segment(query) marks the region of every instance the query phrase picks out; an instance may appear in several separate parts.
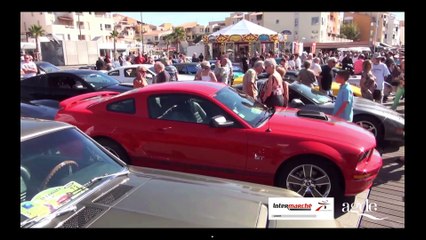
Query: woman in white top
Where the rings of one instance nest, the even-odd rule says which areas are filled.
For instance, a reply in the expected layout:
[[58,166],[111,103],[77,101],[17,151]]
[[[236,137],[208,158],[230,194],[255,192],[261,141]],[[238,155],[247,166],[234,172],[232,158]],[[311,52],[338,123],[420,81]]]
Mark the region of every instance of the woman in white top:
[[210,67],[210,63],[208,61],[204,61],[200,63],[201,69],[196,73],[194,81],[195,80],[207,81],[212,82],[217,82],[217,80],[215,74],[211,71]]

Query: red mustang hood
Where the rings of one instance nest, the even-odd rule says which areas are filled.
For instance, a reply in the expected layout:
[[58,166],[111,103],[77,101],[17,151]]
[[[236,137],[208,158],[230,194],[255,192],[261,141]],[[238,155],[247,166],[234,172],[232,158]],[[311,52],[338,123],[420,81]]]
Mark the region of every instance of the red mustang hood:
[[[366,142],[369,145],[375,145],[375,138],[371,133],[355,124],[347,122],[339,118],[333,116],[327,115],[328,120],[323,120],[306,117],[297,116],[299,109],[287,108],[277,108],[276,112],[269,121],[269,126],[272,132],[276,132],[277,131],[296,136],[298,135],[306,138],[311,137],[312,139],[337,142],[344,142],[356,147],[366,146]],[[264,127],[268,128],[268,122]]]

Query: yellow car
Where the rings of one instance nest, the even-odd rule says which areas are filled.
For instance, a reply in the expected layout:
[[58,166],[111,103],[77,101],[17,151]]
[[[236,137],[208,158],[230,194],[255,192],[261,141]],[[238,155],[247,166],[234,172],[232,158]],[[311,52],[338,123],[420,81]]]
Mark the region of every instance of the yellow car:
[[233,86],[238,84],[242,84],[243,80],[243,76],[245,76],[244,75],[240,76],[234,79],[232,85]]
[[[332,82],[332,84],[331,89],[334,96],[337,96],[340,88],[340,84],[336,82]],[[354,96],[361,97],[361,92],[360,88],[354,85],[350,85],[353,92]],[[241,76],[234,79],[232,86],[239,84],[242,84],[243,80],[243,76]],[[319,86],[315,86],[314,88],[315,90],[319,90]],[[296,79],[292,79],[292,76],[288,76],[290,80],[294,80]],[[296,76],[295,78],[297,78]],[[293,81],[289,81],[291,82]],[[290,73],[291,75],[291,72]]]
[[[337,96],[340,88],[340,84],[336,82],[332,82],[331,91],[332,89],[332,94],[335,96]],[[354,96],[361,97],[361,92],[360,88],[354,85],[350,85],[353,92]],[[315,90],[319,90],[319,86],[315,86],[314,88]]]

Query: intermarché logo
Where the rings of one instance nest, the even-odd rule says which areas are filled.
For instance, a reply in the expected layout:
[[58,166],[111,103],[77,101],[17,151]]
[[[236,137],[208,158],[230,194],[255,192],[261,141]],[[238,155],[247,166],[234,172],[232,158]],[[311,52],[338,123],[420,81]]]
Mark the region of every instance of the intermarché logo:
[[373,202],[369,202],[367,198],[364,202],[364,204],[360,203],[353,203],[351,204],[345,201],[342,205],[342,212],[346,213],[349,212],[356,213],[361,216],[363,216],[369,218],[373,220],[383,220],[387,217],[381,218],[376,217],[369,213],[376,212],[377,210],[377,204]]
[[312,204],[305,203],[301,204],[290,204],[274,203],[273,206],[273,208],[285,208],[291,211],[310,211],[312,207]]

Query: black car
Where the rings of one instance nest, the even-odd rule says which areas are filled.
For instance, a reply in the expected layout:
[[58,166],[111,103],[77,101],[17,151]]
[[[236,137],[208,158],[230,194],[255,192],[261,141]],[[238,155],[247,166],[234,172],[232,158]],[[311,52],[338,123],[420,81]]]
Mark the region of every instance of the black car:
[[122,84],[117,80],[101,72],[92,70],[68,70],[66,71],[62,71],[43,74],[21,80],[21,99],[28,101],[39,99],[51,99],[59,101],[78,95],[91,92],[100,91],[109,91],[124,92],[132,89],[133,88],[132,84]]
[[54,100],[46,99],[42,99],[44,100],[22,101],[21,102],[20,110],[21,112],[21,117],[27,117],[43,119],[53,120],[59,108],[59,102]]

